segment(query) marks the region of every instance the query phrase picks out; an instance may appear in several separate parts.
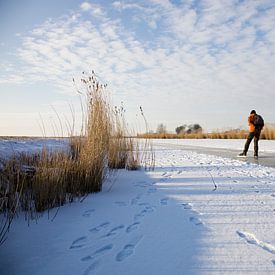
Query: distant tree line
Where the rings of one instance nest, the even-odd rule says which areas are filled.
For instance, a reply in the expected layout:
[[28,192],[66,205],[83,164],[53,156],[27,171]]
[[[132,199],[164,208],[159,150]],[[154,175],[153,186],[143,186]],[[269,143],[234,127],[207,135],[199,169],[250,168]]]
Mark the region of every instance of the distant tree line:
[[188,134],[201,133],[202,131],[202,127],[198,124],[193,124],[187,125],[186,124],[176,127],[175,132],[178,134]]
[[[188,125],[186,124],[176,127],[175,131],[177,135],[182,134],[190,134],[201,133],[203,129],[202,128],[199,124],[195,123],[197,124],[192,124]],[[167,133],[167,129],[165,124],[161,123],[157,126],[156,133],[159,134],[165,134]]]
[[[165,124],[161,123],[157,125],[156,131],[151,130],[143,134],[136,135],[141,138],[154,138],[173,139],[186,138],[190,139],[191,138],[201,139],[246,139],[249,131],[239,128],[235,129],[231,129],[220,131],[218,130],[210,132],[204,132],[201,126],[197,123],[188,125],[186,124],[181,125],[175,128],[175,133],[168,132]],[[261,139],[275,140],[275,124],[268,124],[264,129],[261,134]]]

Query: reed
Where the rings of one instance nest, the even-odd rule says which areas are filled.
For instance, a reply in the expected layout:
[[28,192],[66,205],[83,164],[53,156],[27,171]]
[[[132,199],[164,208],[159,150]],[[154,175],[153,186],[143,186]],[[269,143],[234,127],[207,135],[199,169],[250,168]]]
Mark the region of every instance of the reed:
[[[84,99],[82,105],[83,114],[81,132],[78,136],[74,134],[74,128],[75,122],[73,117],[71,126],[67,124],[69,139],[68,150],[52,151],[44,147],[42,151],[34,154],[23,153],[15,155],[9,159],[1,162],[0,171],[0,245],[4,242],[12,220],[18,211],[24,211],[28,221],[38,217],[43,211],[64,205],[65,203],[84,198],[87,194],[100,191],[107,174],[108,169],[114,169],[125,168],[129,170],[138,170],[143,162],[140,151],[141,147],[136,139],[131,138],[126,126],[125,111],[123,107],[113,109],[109,101],[106,85],[100,83],[93,71],[90,76],[83,73],[78,91]],[[60,126],[62,135],[64,127]],[[59,116],[60,125],[61,121]]]
[[23,153],[15,155],[8,160],[2,161],[0,172],[0,244],[4,241],[12,220],[17,211],[24,210],[29,220],[37,217],[38,213],[54,207],[59,207],[67,202],[71,202],[75,199],[79,199],[89,193],[100,191],[106,174],[106,157],[108,150],[111,131],[110,109],[106,94],[106,86],[99,83],[94,74],[91,76],[83,75],[81,81],[84,91],[83,95],[86,100],[86,108],[87,112],[83,127],[83,133],[79,136],[75,136],[70,131],[69,146],[69,150],[65,151],[51,151],[46,148],[35,154],[29,154]]
[[262,131],[261,136],[262,139],[271,140],[275,140],[275,128],[274,124],[270,124],[272,125],[268,125],[264,127]]

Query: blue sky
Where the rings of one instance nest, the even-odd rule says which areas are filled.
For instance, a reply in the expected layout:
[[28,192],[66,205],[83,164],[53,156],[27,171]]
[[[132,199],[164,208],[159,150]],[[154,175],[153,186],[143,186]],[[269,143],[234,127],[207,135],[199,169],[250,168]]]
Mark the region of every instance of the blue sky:
[[30,0],[0,0],[0,135],[41,135],[41,119],[44,122],[48,135],[53,134],[52,129],[57,119],[53,110],[57,111],[64,120],[70,116],[69,104],[74,106],[77,118],[79,117],[79,99],[72,83],[72,77],[77,77],[83,71],[95,70],[102,80],[107,83],[114,105],[123,101],[130,127],[136,130],[142,129],[142,121],[138,114],[139,106],[143,106],[150,128],[155,130],[159,123],[164,123],[171,132],[178,126],[183,124],[200,123],[204,129],[209,130],[242,127],[247,128],[246,119],[251,109],[255,109],[270,123],[275,123],[275,77],[275,2],[271,0],[203,0],[170,1],[166,0],[128,1],[89,1],[65,0],[54,1]]

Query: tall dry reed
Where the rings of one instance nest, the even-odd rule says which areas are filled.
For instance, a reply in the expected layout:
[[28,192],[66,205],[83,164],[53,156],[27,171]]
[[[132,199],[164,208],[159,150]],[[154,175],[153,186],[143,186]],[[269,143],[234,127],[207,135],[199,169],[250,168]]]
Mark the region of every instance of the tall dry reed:
[[[151,168],[154,160],[148,149],[146,155],[140,153],[141,148],[136,139],[131,138],[127,129],[124,115],[125,111],[123,107],[112,110],[105,85],[101,84],[93,71],[91,75],[83,74],[77,91],[82,95],[82,131],[77,137],[74,133],[75,122],[73,117],[72,125],[67,125],[69,140],[69,149],[64,151],[50,151],[45,147],[42,151],[35,154],[28,154],[24,153],[18,154],[2,163],[0,171],[0,244],[4,241],[15,213],[19,210],[24,210],[28,221],[38,217],[38,213],[54,207],[59,207],[78,198],[83,198],[89,193],[101,191],[108,168],[114,169],[123,168],[134,170],[138,169],[142,163]],[[62,134],[65,127],[60,126]],[[148,161],[150,155],[152,160]]]
[[274,124],[270,124],[272,125],[266,125],[263,129],[261,134],[261,138],[263,139],[270,140],[275,140],[275,128]]
[[77,137],[73,135],[69,138],[70,146],[70,150],[66,151],[51,151],[46,148],[35,154],[18,154],[2,163],[0,179],[0,211],[1,215],[0,232],[0,243],[4,240],[15,213],[19,210],[24,210],[28,215],[28,220],[37,216],[36,212],[41,212],[54,207],[63,205],[64,203],[73,201],[76,198],[82,197],[89,193],[100,191],[106,174],[106,166],[111,130],[110,107],[106,93],[106,86],[99,82],[94,74],[90,76],[83,75],[81,79],[83,94],[86,100],[85,110],[87,110],[85,116],[82,134]]
[[109,168],[114,169],[120,169],[125,168],[129,170],[138,170],[141,164],[140,161],[140,151],[139,146],[137,140],[132,138],[126,123],[125,114],[126,110],[122,105],[119,107],[115,106],[113,113],[112,128],[111,138],[109,144],[108,164]]

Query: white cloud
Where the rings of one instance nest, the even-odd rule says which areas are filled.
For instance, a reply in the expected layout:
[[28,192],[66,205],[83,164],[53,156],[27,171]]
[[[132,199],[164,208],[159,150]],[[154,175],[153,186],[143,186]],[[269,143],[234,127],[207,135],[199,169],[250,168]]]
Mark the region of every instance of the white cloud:
[[87,2],[83,2],[80,6],[80,8],[84,11],[88,11],[92,9],[92,5],[91,4]]
[[[103,19],[95,23],[80,15],[62,17],[57,20],[48,21],[35,29],[26,36],[22,36],[23,42],[17,55],[24,65],[16,75],[13,67],[12,73],[5,72],[8,81],[1,77],[0,83],[28,81],[51,81],[63,91],[73,92],[71,86],[71,77],[84,70],[93,69],[109,83],[115,94],[130,99],[132,110],[138,103],[156,113],[151,119],[166,119],[170,121],[177,116],[175,110],[188,119],[199,117],[205,122],[205,115],[211,121],[215,121],[216,109],[222,112],[233,109],[243,110],[244,105],[269,106],[270,97],[275,100],[273,91],[275,84],[274,76],[275,68],[273,59],[275,48],[275,23],[273,15],[275,11],[274,5],[263,12],[259,12],[259,5],[267,5],[269,1],[247,1],[237,4],[233,1],[202,1],[203,6],[197,7],[186,1],[180,6],[173,5],[170,1],[152,0],[137,3],[133,1],[114,1],[111,6],[121,11],[121,18],[113,18],[107,13],[108,9],[97,4],[82,2],[81,9]],[[123,12],[133,9],[140,22],[124,21]],[[146,22],[151,28],[153,35],[148,38],[147,34],[139,35],[141,22]],[[237,117],[232,124],[241,125],[241,118]],[[161,111],[171,108],[167,105],[173,106],[169,114]],[[220,110],[218,106],[224,106],[225,101],[227,106]],[[263,98],[259,102],[259,90]]]
[[136,9],[141,10],[145,10],[143,9],[145,8],[140,5],[136,3],[126,3],[122,1],[116,1],[112,3],[112,6],[115,8],[119,10]]
[[96,16],[100,17],[105,15],[105,14],[101,7],[99,6],[93,6],[92,10],[92,14],[95,16]]
[[80,6],[80,7],[83,12],[90,12],[90,13],[92,16],[100,18],[105,16],[106,14],[103,9],[101,5],[93,3],[83,2]]

